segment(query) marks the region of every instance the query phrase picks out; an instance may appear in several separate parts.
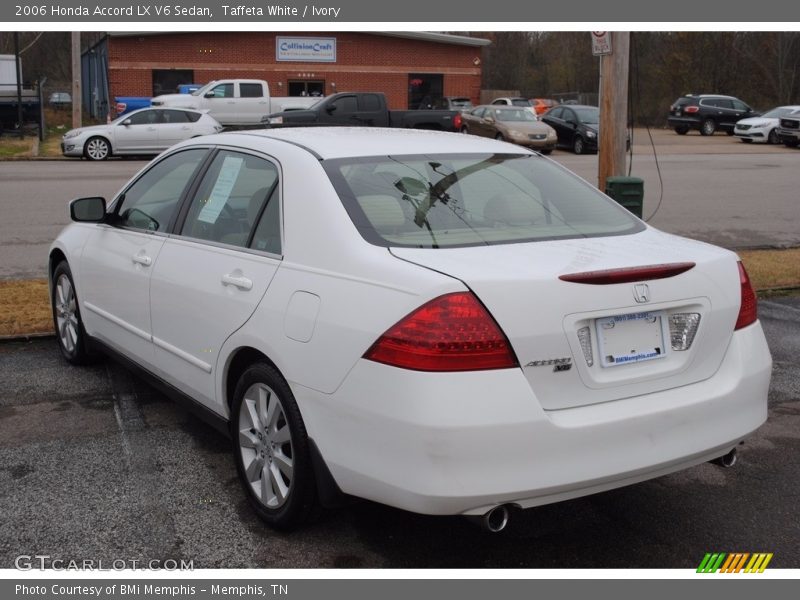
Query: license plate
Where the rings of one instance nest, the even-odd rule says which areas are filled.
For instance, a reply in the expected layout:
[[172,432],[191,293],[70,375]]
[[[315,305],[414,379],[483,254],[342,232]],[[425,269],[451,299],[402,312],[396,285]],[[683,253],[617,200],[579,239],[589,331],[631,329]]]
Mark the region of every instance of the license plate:
[[665,317],[663,312],[643,312],[611,316],[595,320],[601,367],[611,367],[647,361],[666,357],[665,338]]

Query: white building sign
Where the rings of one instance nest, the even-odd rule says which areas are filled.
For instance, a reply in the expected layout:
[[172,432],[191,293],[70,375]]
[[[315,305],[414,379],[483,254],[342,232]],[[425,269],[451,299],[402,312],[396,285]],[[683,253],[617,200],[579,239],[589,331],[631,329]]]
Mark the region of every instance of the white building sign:
[[611,33],[604,31],[591,32],[592,44],[592,53],[594,56],[607,55],[612,53],[611,40]]
[[324,38],[276,37],[276,61],[311,62],[336,62],[336,38]]

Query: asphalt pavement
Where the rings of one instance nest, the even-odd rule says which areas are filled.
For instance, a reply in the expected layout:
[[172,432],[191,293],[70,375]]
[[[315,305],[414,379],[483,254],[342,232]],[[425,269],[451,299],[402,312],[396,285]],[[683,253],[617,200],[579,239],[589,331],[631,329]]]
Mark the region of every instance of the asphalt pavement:
[[800,490],[800,296],[761,301],[758,310],[775,360],[767,423],[740,448],[740,460],[732,470],[705,464],[645,483],[515,514],[507,531],[491,535],[460,518],[422,516],[366,502],[326,513],[305,529],[289,534],[274,533],[252,514],[240,487],[227,440],[111,361],[80,369],[63,362],[52,338],[0,343],[0,568],[13,568],[16,556],[41,554],[64,560],[192,560],[195,567],[464,568],[696,568],[706,552],[774,552],[771,568],[800,568],[800,520],[796,514]]

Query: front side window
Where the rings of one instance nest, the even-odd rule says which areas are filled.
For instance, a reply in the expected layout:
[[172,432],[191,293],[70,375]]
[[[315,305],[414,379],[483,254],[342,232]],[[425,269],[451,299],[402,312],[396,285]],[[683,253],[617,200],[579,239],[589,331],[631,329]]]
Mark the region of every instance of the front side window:
[[642,231],[644,225],[615,203],[592,187],[562,168],[533,155],[498,154],[461,155],[399,156],[326,160],[323,165],[358,231],[369,242],[383,246],[430,248],[488,245],[542,240],[617,235]]
[[234,97],[234,87],[233,83],[229,83],[225,84],[221,84],[214,87],[211,91],[213,94],[212,98],[230,98]]
[[357,112],[358,108],[356,96],[345,96],[337,99],[332,105],[334,108],[334,116],[337,112],[345,114]]
[[193,177],[207,153],[207,149],[192,149],[170,155],[153,166],[130,186],[119,199],[118,217],[117,225],[150,231],[165,231],[174,214],[184,190]]
[[[278,203],[278,172],[276,166],[266,159],[232,151],[221,151],[214,158],[193,199],[181,230],[181,235],[198,239],[240,247],[251,245],[251,237],[268,204],[276,211]],[[280,240],[279,228],[266,232],[257,240],[256,249],[274,252],[275,239],[264,240],[270,236],[277,236],[279,250]],[[274,215],[270,212],[268,216],[278,218]]]

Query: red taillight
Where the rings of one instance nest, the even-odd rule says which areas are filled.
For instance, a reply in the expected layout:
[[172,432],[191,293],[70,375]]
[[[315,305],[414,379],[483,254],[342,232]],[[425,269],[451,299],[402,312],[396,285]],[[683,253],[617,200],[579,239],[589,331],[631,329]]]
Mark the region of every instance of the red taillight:
[[675,263],[651,265],[635,267],[594,271],[562,275],[558,278],[568,282],[597,285],[606,285],[660,279],[676,276],[693,268],[696,264],[690,261],[683,263]]
[[748,275],[742,262],[738,262],[741,291],[741,302],[740,309],[735,326],[735,330],[740,329],[757,321],[757,299]]
[[453,121],[453,127],[455,131],[460,131],[462,124],[462,117],[460,113],[458,113],[454,116]]
[[683,109],[684,113],[693,114],[699,112],[699,107],[697,106],[687,106]]
[[466,371],[511,368],[519,365],[505,335],[492,317],[474,295],[467,291],[443,295],[430,301],[414,311],[386,331],[365,354],[364,358],[397,367],[421,371]]

